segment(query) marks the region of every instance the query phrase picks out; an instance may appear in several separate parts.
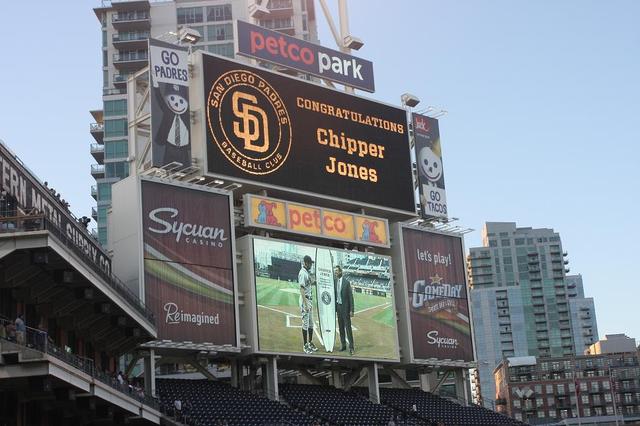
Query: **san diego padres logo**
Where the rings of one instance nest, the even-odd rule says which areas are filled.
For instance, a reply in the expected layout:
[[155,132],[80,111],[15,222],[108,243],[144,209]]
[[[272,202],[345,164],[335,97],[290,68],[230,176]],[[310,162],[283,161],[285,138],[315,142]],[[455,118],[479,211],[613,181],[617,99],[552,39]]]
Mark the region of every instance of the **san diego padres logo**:
[[284,164],[290,152],[292,136],[289,115],[283,101],[273,87],[257,74],[243,70],[235,70],[224,73],[212,84],[207,101],[207,119],[211,140],[224,155],[231,164],[247,173],[258,175],[264,175],[274,172]]

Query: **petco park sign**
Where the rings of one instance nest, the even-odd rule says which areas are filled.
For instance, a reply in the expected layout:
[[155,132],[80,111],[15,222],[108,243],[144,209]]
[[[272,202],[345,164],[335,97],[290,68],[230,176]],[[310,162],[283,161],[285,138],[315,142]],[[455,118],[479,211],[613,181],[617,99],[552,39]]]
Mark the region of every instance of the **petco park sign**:
[[237,21],[237,54],[267,61],[316,76],[370,92],[374,92],[373,64],[368,61],[289,36],[241,21]]
[[388,220],[378,218],[316,207],[265,197],[245,194],[244,198],[245,218],[245,226],[263,228],[316,236],[331,239],[358,243],[372,246],[389,247]]

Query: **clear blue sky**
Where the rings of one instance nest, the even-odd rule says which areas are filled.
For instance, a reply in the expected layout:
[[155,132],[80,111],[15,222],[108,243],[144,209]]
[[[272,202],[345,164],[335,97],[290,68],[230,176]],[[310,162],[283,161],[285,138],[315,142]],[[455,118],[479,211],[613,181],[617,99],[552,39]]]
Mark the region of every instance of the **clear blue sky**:
[[[465,226],[479,230],[467,236],[467,247],[480,245],[479,231],[485,221],[516,221],[520,226],[551,227],[560,232],[564,248],[569,252],[571,273],[583,273],[587,295],[595,297],[600,334],[622,332],[639,339],[637,257],[640,168],[635,164],[640,156],[640,1],[550,0],[383,1],[379,0],[358,0],[349,2],[351,32],[366,42],[359,55],[374,62],[378,100],[399,104],[399,95],[407,90],[422,98],[421,108],[431,105],[450,111],[440,122],[450,212]],[[100,27],[91,9],[98,1],[39,1],[27,7],[19,2],[2,2],[0,8],[0,136],[41,178],[47,180],[69,200],[76,215],[89,215],[92,206],[89,145],[92,141],[88,128],[92,119],[87,110],[101,107]],[[323,44],[334,46],[317,5]]]

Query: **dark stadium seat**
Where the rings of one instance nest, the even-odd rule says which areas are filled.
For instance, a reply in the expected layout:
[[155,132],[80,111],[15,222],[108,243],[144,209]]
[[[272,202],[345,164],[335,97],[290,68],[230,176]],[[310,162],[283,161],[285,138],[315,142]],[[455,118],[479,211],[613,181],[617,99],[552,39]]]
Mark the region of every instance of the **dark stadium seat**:
[[373,426],[378,425],[387,426],[393,418],[396,425],[426,425],[427,423],[391,407],[372,403],[367,397],[356,392],[348,392],[328,386],[306,385],[280,384],[280,394],[290,405],[314,414],[327,420],[332,424],[341,425],[366,426]]
[[[311,425],[315,419],[301,411],[297,411],[282,404],[251,393],[239,390],[223,383],[205,380],[156,379],[157,391],[166,414],[172,417],[176,416],[184,423],[197,426],[215,426],[219,424],[227,424],[231,426],[300,425]],[[182,405],[182,413],[178,416],[174,409],[175,400],[180,400]]]
[[[526,424],[479,406],[464,406],[433,394],[416,389],[381,388],[381,403],[399,410],[422,420],[427,424],[462,425],[524,425]],[[369,390],[361,388],[356,390],[363,394]]]

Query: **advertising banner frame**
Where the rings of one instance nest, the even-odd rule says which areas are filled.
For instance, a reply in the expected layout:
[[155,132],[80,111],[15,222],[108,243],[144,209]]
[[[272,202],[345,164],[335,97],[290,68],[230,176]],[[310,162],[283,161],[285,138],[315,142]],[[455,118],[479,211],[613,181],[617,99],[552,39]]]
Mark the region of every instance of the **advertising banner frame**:
[[207,123],[207,96],[206,92],[210,87],[204,80],[204,61],[207,56],[236,64],[241,67],[247,68],[278,77],[288,79],[323,90],[330,91],[384,107],[392,108],[403,112],[402,117],[402,124],[406,126],[405,138],[407,142],[406,149],[410,165],[411,151],[408,132],[409,121],[405,111],[399,106],[386,102],[368,98],[358,94],[346,94],[342,91],[321,84],[313,81],[308,81],[295,76],[286,75],[264,68],[257,68],[235,59],[222,56],[199,50],[193,54],[196,59],[193,64],[199,71],[199,76],[192,79],[192,90],[196,90],[203,96],[202,103],[201,122],[196,124],[201,132],[203,140],[201,147],[201,155],[204,160],[203,174],[210,177],[242,184],[247,186],[273,190],[290,194],[296,194],[312,198],[317,198],[342,204],[342,205],[363,208],[395,214],[408,218],[418,217],[418,213],[415,208],[416,203],[413,179],[410,174],[410,167],[407,173],[407,194],[411,193],[413,198],[412,208],[402,209],[364,201],[360,201],[304,189],[300,189],[243,177],[239,177],[212,170],[208,160],[209,131]]
[[213,350],[224,352],[239,352],[241,347],[238,291],[238,268],[236,260],[237,253],[236,248],[234,207],[233,202],[233,193],[229,191],[178,181],[166,179],[145,175],[138,175],[136,184],[137,188],[138,217],[139,225],[139,266],[138,266],[141,297],[146,301],[145,262],[143,211],[143,182],[148,182],[177,187],[184,190],[193,190],[223,196],[228,199],[229,213],[229,237],[231,253],[231,263],[233,294],[233,302],[235,345],[226,344],[220,345],[208,342],[177,341],[171,340],[165,341],[159,335],[156,342],[148,347],[173,349],[180,348],[192,350],[194,349]]
[[[191,127],[189,89],[191,79],[189,73],[189,53],[186,47],[177,45],[153,38],[148,38],[149,64],[149,85],[151,160],[151,167],[162,167],[178,161],[184,168],[191,167],[192,141],[193,133]],[[155,73],[165,74],[170,74],[166,76],[159,76]],[[154,63],[159,58],[161,63]],[[170,115],[174,116],[169,120]]]
[[[289,243],[307,247],[327,249],[345,252],[349,250],[337,249],[332,247],[273,238],[268,238],[250,235],[238,239],[238,246],[242,247],[245,253],[251,253],[251,258],[247,265],[244,261],[242,268],[249,277],[242,277],[248,287],[242,291],[245,295],[245,305],[248,309],[243,321],[251,320],[250,330],[245,330],[252,354],[263,355],[277,355],[295,358],[320,359],[329,359],[341,361],[375,362],[392,364],[400,362],[401,347],[398,337],[399,325],[397,319],[396,289],[393,270],[392,260],[390,256],[378,253],[358,252],[363,255],[371,254],[389,260],[391,299],[393,316],[395,323],[394,343],[397,355],[393,358],[359,357],[357,350],[354,355],[344,354],[346,355],[324,354],[309,354],[298,352],[269,351],[260,349],[259,321],[256,284],[256,276],[254,254],[255,240]],[[250,295],[249,302],[246,298],[246,295]]]
[[[244,212],[244,225],[247,227],[254,227],[289,233],[299,235],[311,236],[329,240],[346,242],[368,246],[372,246],[384,248],[388,248],[391,246],[390,241],[390,231],[388,219],[348,212],[296,202],[292,202],[280,199],[252,194],[244,194],[243,198]],[[324,224],[322,220],[320,222],[321,233],[319,234],[294,230],[289,228],[289,216],[285,210],[285,222],[284,226],[273,226],[256,222],[251,213],[251,205],[250,200],[253,198],[264,198],[273,201],[283,203],[286,209],[289,204],[319,210],[322,216],[324,211],[328,211],[344,215],[352,216],[354,220],[354,231],[356,238],[352,239],[323,235]],[[383,222],[385,227],[386,243],[377,243],[363,240],[357,238],[358,232],[356,228],[356,218],[372,219]]]
[[[371,93],[375,93],[375,79],[372,62],[362,58],[304,40],[293,37],[276,31],[261,27],[239,19],[235,19],[233,24],[234,36],[234,52],[238,55],[256,60],[260,60],[291,69],[323,79]],[[273,55],[260,55],[244,49],[242,45],[246,44],[248,40],[241,40],[241,35],[245,36],[245,31],[240,31],[244,26],[248,32],[253,29],[273,37],[283,37],[287,45],[293,41],[297,45],[289,46],[289,52],[294,46],[301,54],[305,49],[326,55],[331,55],[331,64],[328,74],[306,67],[294,64],[292,60],[286,61],[281,54],[275,54],[279,59],[274,58],[274,54],[270,51],[269,43],[265,42],[265,49]],[[355,79],[344,78],[344,72],[338,73],[338,77],[333,69],[336,59],[340,69],[344,68],[346,73],[350,65],[352,69],[356,66],[356,61],[360,62],[360,69],[364,65],[365,70],[370,72],[370,78],[362,78],[362,83],[358,83]],[[293,53],[300,58],[297,62],[306,63],[302,59],[302,54],[298,55]],[[314,62],[319,57],[315,54],[312,58]]]
[[[473,326],[473,316],[469,293],[464,240],[463,236],[459,234],[440,231],[402,223],[396,223],[392,228],[392,234],[394,241],[391,251],[395,266],[402,268],[396,274],[398,286],[403,293],[397,301],[400,308],[398,311],[400,316],[399,335],[401,340],[402,358],[403,363],[421,365],[427,365],[451,367],[477,368],[475,344],[475,338]],[[462,255],[464,262],[463,266],[466,289],[465,293],[469,314],[469,321],[471,345],[473,360],[469,361],[437,358],[418,358],[414,356],[413,334],[410,308],[408,304],[409,284],[407,280],[406,263],[406,254],[404,248],[404,240],[403,233],[404,229],[456,238],[460,240]]]

